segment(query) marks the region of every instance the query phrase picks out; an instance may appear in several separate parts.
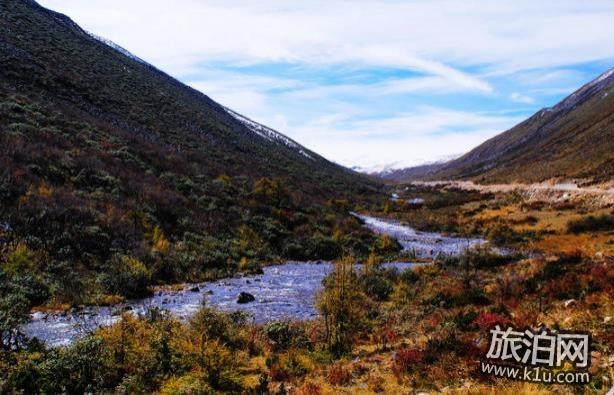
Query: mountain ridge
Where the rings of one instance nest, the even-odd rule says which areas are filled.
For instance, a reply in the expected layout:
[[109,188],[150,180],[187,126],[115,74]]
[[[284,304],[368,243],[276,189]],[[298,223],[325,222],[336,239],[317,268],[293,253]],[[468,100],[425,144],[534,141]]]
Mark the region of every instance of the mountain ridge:
[[611,180],[614,174],[614,69],[612,67],[553,106],[544,108],[510,129],[486,141],[459,158],[437,166],[423,166],[401,169],[383,176],[383,178],[399,182],[422,180],[468,179],[479,182],[491,183],[502,182],[537,182],[552,178],[570,179],[575,178],[588,178],[596,181]]

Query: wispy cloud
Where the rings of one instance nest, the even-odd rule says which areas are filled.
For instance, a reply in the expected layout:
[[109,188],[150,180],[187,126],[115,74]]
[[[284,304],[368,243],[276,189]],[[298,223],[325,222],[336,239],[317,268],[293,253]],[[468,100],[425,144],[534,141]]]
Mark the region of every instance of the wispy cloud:
[[614,3],[609,1],[581,2],[570,0],[538,2],[527,0],[510,2],[437,0],[426,2],[319,0],[309,1],[175,0],[40,0],[43,5],[68,14],[88,30],[112,40],[225,105],[272,126],[334,160],[365,165],[418,158],[425,160],[462,152],[542,107],[554,104],[561,97],[614,63],[614,23]]
[[517,92],[514,92],[510,94],[510,99],[515,102],[521,103],[530,104],[534,103],[535,101],[533,98],[526,95],[521,94]]
[[353,121],[342,114],[325,118],[315,119],[305,125],[294,125],[293,129],[298,137],[310,148],[322,153],[346,165],[368,164],[370,166],[378,166],[394,162],[408,166],[448,157],[455,154],[461,154],[520,121],[521,117],[502,114],[479,114],[442,108],[426,107],[417,109],[413,112],[398,114],[384,118]]

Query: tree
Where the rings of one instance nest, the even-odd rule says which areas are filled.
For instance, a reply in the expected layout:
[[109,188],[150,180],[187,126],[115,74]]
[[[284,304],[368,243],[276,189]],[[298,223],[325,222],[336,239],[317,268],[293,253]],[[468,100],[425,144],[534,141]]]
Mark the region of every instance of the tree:
[[31,274],[9,276],[0,268],[0,347],[5,350],[16,350],[22,348],[26,343],[26,338],[21,330],[21,326],[28,322],[31,307],[36,303],[41,303],[47,296],[46,289],[38,283]]
[[11,292],[7,294],[0,296],[0,344],[4,350],[13,350],[21,348],[26,338],[20,330],[20,326],[28,322],[30,306],[28,299],[22,293],[16,292]]
[[353,268],[354,258],[350,256],[346,256],[339,261],[335,262],[333,272],[326,277],[323,282],[325,288],[318,294],[317,307],[324,317],[326,329],[326,339],[330,351],[337,357],[351,351],[353,336],[360,327],[362,321],[360,309],[365,296],[361,293],[356,273]]

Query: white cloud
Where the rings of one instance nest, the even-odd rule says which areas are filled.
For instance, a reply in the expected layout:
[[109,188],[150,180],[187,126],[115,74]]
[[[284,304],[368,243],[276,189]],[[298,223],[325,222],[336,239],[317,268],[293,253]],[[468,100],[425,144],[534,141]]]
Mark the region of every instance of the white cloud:
[[301,2],[253,1],[139,0],[41,0],[43,5],[68,13],[93,32],[109,38],[155,64],[172,66],[177,63],[172,59],[221,59],[239,62],[285,61],[316,64],[361,63],[378,66],[408,67],[455,81],[475,81],[476,77],[462,72],[449,65],[490,65],[495,70],[513,70],[551,67],[600,59],[612,59],[614,55],[611,39],[614,35],[614,3],[605,1],[588,3],[569,0],[538,2],[524,0],[502,3],[485,0],[468,2],[445,0],[426,2],[364,1],[349,2],[340,0]]
[[509,96],[511,100],[515,102],[527,104],[531,104],[535,102],[535,100],[531,97],[524,95],[521,94],[517,92],[513,92]]
[[407,165],[414,165],[465,152],[478,145],[485,140],[515,125],[522,118],[497,114],[478,114],[441,108],[433,108],[429,107],[383,119],[366,120],[347,123],[348,118],[342,114],[316,119],[306,125],[287,125],[294,131],[294,135],[308,147],[345,165],[371,167],[395,162]]
[[[41,4],[71,16],[87,30],[108,38],[222,103],[256,120],[276,128],[329,158],[348,164],[376,165],[386,162],[420,162],[460,153],[520,121],[522,117],[511,117],[499,112],[510,100],[525,105],[541,105],[538,95],[567,91],[587,76],[573,69],[574,65],[596,62],[608,63],[614,61],[614,1],[579,2],[572,0],[549,1],[519,0],[511,2],[438,0],[426,2],[387,0],[240,1],[234,0],[40,0]],[[407,70],[407,78],[396,75],[370,79],[312,80],[301,75],[301,69],[337,70],[345,67],[357,70]],[[461,95],[487,96],[492,105],[486,115],[478,112],[485,101],[453,105],[447,102]],[[298,71],[286,78],[257,67],[277,63],[297,65]],[[431,99],[436,107],[411,108],[417,103],[404,105],[403,100],[418,96]],[[511,89],[498,90],[500,81]]]
[[441,76],[419,76],[421,77],[398,78],[392,78],[382,82],[357,84],[338,84],[324,85],[313,87],[308,87],[296,89],[288,94],[294,97],[311,98],[320,98],[335,95],[354,95],[369,96],[373,97],[408,93],[427,92],[430,94],[444,94],[456,92],[469,92],[492,93],[494,89],[488,84],[477,80],[458,78],[460,79],[451,79]]
[[243,74],[213,70],[204,70],[200,69],[197,73],[206,75],[206,77],[193,79],[185,82],[190,86],[206,94],[216,101],[232,108],[240,113],[249,114],[253,114],[262,112],[266,110],[267,93],[273,90],[295,88],[300,88],[303,84],[299,81],[289,79],[260,76],[251,76]]

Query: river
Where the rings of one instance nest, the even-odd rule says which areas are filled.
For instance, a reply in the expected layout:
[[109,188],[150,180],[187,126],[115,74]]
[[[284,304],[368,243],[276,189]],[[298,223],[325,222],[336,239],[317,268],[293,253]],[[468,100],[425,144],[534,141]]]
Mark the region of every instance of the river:
[[[203,303],[225,311],[234,311],[241,310],[250,314],[255,323],[286,319],[310,320],[318,315],[313,301],[323,279],[334,268],[330,262],[288,262],[281,265],[264,267],[263,274],[248,276],[237,276],[210,282],[195,284],[185,284],[181,291],[160,291],[147,298],[130,301],[114,306],[93,306],[66,313],[33,313],[30,321],[23,329],[29,337],[35,337],[52,347],[70,344],[73,340],[90,332],[101,326],[107,326],[117,322],[125,310],[137,314],[143,314],[150,308],[155,307],[167,310],[181,319],[189,318]],[[473,245],[484,243],[483,239],[446,237],[437,233],[419,232],[410,227],[386,220],[360,215],[355,215],[363,220],[368,228],[377,233],[386,234],[397,239],[404,249],[411,252],[417,257],[434,257],[439,254],[454,255]],[[247,292],[255,296],[255,301],[244,304],[237,304],[237,297],[240,292]],[[391,262],[384,265],[402,270],[409,269],[416,263],[402,262]]]

